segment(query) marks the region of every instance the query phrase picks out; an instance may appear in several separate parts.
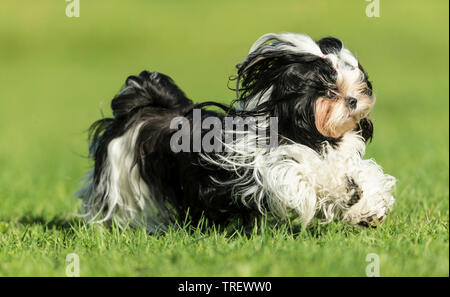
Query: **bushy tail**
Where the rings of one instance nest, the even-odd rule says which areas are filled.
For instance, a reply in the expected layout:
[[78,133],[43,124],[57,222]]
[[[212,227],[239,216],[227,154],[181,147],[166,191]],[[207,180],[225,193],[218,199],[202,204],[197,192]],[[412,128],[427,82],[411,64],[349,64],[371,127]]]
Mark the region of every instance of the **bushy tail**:
[[192,101],[187,98],[181,89],[175,84],[171,78],[163,74],[156,72],[143,71],[137,76],[129,76],[126,80],[125,86],[117,96],[112,101],[111,106],[114,117],[126,117],[143,108],[148,106],[159,107],[169,109],[174,109],[186,106],[191,105]]

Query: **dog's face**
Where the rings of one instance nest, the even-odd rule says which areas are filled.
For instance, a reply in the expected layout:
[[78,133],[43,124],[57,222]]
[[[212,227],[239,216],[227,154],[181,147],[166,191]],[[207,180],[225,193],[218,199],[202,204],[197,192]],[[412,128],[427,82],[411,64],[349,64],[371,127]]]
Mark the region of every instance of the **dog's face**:
[[278,129],[281,136],[317,149],[324,140],[331,142],[336,141],[347,132],[353,130],[358,130],[366,141],[372,137],[372,125],[370,119],[370,114],[375,102],[371,84],[365,71],[353,55],[343,47],[342,42],[337,39],[329,37],[320,40],[316,43],[306,36],[285,34],[281,35],[274,35],[268,34],[254,44],[246,61],[239,66],[240,97],[238,100],[242,108],[250,112],[265,113],[278,117],[279,124]]
[[321,95],[315,99],[315,124],[318,131],[323,135],[328,137],[337,138],[341,137],[345,133],[358,127],[358,123],[363,119],[368,119],[375,102],[375,98],[372,94],[370,83],[366,80],[362,79],[361,73],[357,73],[353,74],[352,72],[359,72],[358,68],[342,71],[341,77],[324,86],[325,94]]

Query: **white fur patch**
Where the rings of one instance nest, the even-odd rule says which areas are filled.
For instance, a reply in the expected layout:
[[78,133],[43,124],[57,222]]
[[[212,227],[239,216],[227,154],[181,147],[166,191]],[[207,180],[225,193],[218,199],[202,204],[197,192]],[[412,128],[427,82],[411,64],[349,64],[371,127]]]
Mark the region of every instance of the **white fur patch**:
[[137,164],[134,164],[134,151],[136,139],[140,129],[141,125],[128,131],[123,136],[113,139],[108,146],[107,158],[101,172],[100,182],[94,186],[93,177],[93,171],[89,172],[84,187],[77,193],[79,197],[83,198],[83,215],[89,223],[96,223],[113,222],[122,227],[128,225],[135,227],[144,227],[153,232],[160,228],[165,229],[170,222],[169,212],[161,201],[156,199],[140,175]]

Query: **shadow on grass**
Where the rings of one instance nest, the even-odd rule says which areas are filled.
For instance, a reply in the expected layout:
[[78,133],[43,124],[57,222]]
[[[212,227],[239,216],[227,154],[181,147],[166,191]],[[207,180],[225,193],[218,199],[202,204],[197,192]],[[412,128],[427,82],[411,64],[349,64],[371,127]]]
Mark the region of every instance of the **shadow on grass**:
[[74,227],[84,223],[81,218],[73,217],[69,218],[56,216],[52,218],[45,217],[41,215],[35,215],[27,214],[14,221],[25,226],[40,225],[47,229],[66,230],[70,230]]
[[[269,236],[275,236],[281,234],[291,236],[295,239],[304,237],[318,239],[322,237],[327,236],[331,233],[340,233],[346,236],[352,234],[354,235],[364,231],[364,228],[351,226],[341,223],[332,223],[328,225],[321,224],[317,221],[305,228],[297,221],[288,221],[280,222],[264,216],[250,223],[244,224],[238,220],[222,224],[209,223],[207,219],[203,218],[197,224],[187,221],[180,225],[176,224],[171,226],[172,231],[184,233],[191,236],[200,236],[200,238],[206,238],[214,234],[222,234],[231,239],[236,236],[250,238],[255,235],[260,235],[265,234]],[[38,225],[48,230],[72,231],[83,226],[87,226],[85,222],[82,218],[74,216],[58,216],[50,217],[42,215],[26,214],[18,218],[10,220],[3,220],[9,223],[18,224],[28,227]],[[166,236],[171,231],[161,231],[147,234],[150,236]],[[125,232],[129,230],[137,231],[137,229],[127,226],[120,231]],[[105,230],[111,231],[114,227],[104,225]]]
[[[301,224],[298,219],[290,220],[278,221],[272,217],[262,216],[251,222],[244,223],[238,220],[232,221],[225,224],[217,224],[209,222],[203,217],[196,225],[186,220],[183,226],[178,225],[172,226],[174,231],[180,231],[190,235],[196,235],[200,234],[204,237],[208,237],[212,234],[223,234],[226,238],[241,237],[251,238],[252,236],[265,234],[269,236],[276,236],[283,235],[294,239],[301,238],[309,238],[318,239],[338,233],[346,237],[356,235],[369,229],[359,226],[354,226],[341,222],[332,222],[328,224],[323,224],[316,220],[306,227]],[[165,234],[162,231],[161,235]]]

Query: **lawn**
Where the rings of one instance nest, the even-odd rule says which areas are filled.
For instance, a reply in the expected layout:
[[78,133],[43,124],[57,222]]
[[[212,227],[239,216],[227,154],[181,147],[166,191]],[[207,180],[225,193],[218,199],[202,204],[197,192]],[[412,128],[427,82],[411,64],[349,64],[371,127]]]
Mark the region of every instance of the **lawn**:
[[[81,276],[365,276],[367,254],[374,253],[380,257],[380,276],[449,276],[449,82],[448,1],[380,1],[380,18],[368,18],[365,13],[367,2],[362,0],[346,1],[245,1],[81,1],[81,18],[69,18],[65,16],[66,1],[21,1],[5,0],[0,5],[0,169],[0,276],[65,276],[67,254],[79,254]],[[91,229],[77,215],[80,203],[73,195],[90,163],[87,159],[87,127],[102,114],[109,114],[109,101],[120,88],[127,76],[145,69],[169,74],[194,101],[213,100],[229,102],[234,94],[227,89],[227,81],[256,38],[265,33],[283,31],[305,32],[315,38],[331,35],[341,38],[347,47],[356,53],[372,80],[378,98],[374,113],[375,139],[367,148],[367,158],[375,158],[386,172],[398,178],[395,208],[381,228],[369,229],[349,226],[338,222],[327,225],[313,224],[309,229],[298,229],[295,225],[273,226],[267,223],[250,233],[206,227],[184,226],[157,236],[147,235],[144,230]]]

